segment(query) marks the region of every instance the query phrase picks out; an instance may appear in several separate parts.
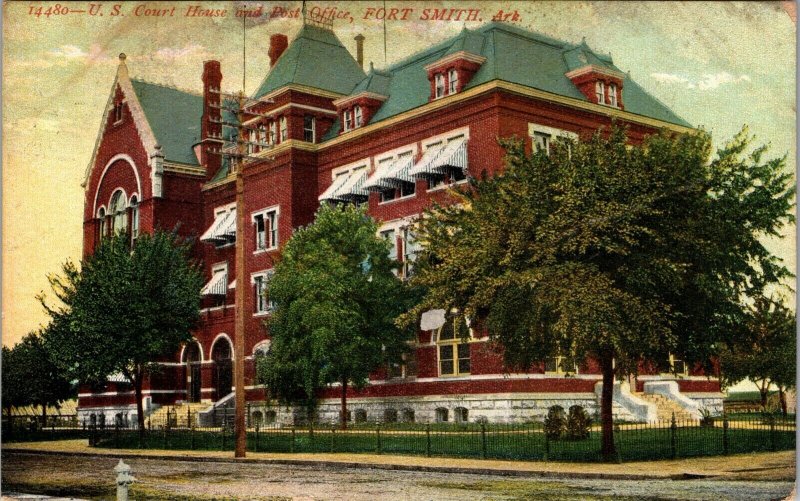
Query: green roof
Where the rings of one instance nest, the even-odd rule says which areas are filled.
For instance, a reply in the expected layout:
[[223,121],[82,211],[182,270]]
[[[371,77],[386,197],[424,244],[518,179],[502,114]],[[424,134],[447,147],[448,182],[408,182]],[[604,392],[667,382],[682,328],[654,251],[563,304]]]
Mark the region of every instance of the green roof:
[[[588,102],[585,97],[565,74],[587,63],[624,73],[614,65],[610,56],[594,52],[585,43],[571,44],[506,24],[494,22],[473,30],[463,29],[458,35],[403,60],[376,74],[391,75],[383,81],[388,84],[387,99],[372,118],[370,123],[375,123],[428,103],[430,92],[429,82],[424,67],[449,55],[463,50],[487,58],[465,88],[469,89],[494,80],[500,80]],[[624,80],[622,95],[625,111],[679,125],[692,126],[626,76]],[[324,140],[337,136],[340,126],[337,122],[331,127]],[[370,75],[349,93],[365,90],[366,80],[374,77]]]
[[297,84],[342,94],[349,94],[353,89],[365,76],[364,71],[332,31],[311,25],[303,25],[298,34],[274,65],[252,97],[257,98],[290,84]]
[[155,136],[157,143],[161,145],[165,160],[192,165],[198,165],[198,161],[193,150],[193,145],[200,141],[200,131],[203,103],[203,97],[176,89],[139,80],[131,79],[131,83],[148,122]]
[[391,73],[375,70],[371,66],[366,78],[357,85],[350,94],[355,95],[364,92],[370,92],[384,96],[388,96],[392,76]]

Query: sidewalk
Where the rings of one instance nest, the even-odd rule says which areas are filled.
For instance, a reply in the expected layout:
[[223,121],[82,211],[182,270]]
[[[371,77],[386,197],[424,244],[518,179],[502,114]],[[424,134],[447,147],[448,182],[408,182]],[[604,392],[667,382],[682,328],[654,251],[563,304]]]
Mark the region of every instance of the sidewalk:
[[24,452],[36,454],[90,456],[112,456],[116,458],[144,458],[181,461],[298,465],[332,468],[371,468],[393,470],[483,474],[528,477],[565,478],[602,478],[626,480],[655,479],[684,479],[716,477],[720,479],[791,480],[795,478],[795,451],[789,451],[645,462],[634,462],[618,464],[587,463],[537,462],[462,459],[452,458],[364,454],[331,453],[303,454],[248,452],[246,459],[233,459],[233,452],[120,449],[90,448],[85,440],[56,441],[4,444],[3,453]]

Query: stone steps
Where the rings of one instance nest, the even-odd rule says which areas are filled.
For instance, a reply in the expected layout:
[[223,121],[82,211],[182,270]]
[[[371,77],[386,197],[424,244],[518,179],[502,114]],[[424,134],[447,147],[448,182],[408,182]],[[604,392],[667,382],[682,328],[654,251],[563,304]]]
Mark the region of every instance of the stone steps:
[[[152,425],[157,426],[162,426],[166,424],[169,416],[171,426],[182,427],[189,427],[190,424],[197,424],[196,419],[198,412],[202,411],[209,407],[209,403],[184,403],[186,404],[170,405],[161,407],[149,416]],[[191,415],[191,423],[189,423],[189,412]]]
[[694,420],[698,419],[694,415],[686,410],[676,402],[662,395],[642,393],[637,393],[636,396],[648,402],[656,405],[657,416],[659,421],[671,421],[673,413],[677,421]]

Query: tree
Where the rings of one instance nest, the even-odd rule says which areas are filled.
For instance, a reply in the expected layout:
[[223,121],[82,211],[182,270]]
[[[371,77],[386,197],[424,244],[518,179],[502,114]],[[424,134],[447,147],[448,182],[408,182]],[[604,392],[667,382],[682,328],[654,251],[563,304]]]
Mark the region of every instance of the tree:
[[26,405],[25,395],[22,389],[23,383],[23,376],[22,374],[24,367],[20,360],[19,352],[15,351],[8,347],[2,346],[2,405],[7,417],[7,424],[9,433],[13,433],[13,425],[12,408],[14,407]]
[[624,130],[615,127],[612,131],[599,131],[585,142],[556,141],[549,150],[526,156],[520,141],[501,141],[507,152],[505,173],[473,180],[468,191],[454,194],[460,203],[446,207],[434,207],[420,223],[419,240],[427,247],[412,281],[428,291],[423,301],[400,321],[407,325],[426,308],[456,308],[485,326],[491,337],[501,343],[508,368],[526,370],[550,356],[562,355],[598,360],[602,371],[601,419],[603,431],[602,454],[609,460],[615,453],[612,422],[612,386],[615,377],[636,372],[642,361],[665,367],[670,352],[683,354],[685,360],[710,366],[713,354],[743,316],[742,299],[790,275],[788,271],[762,244],[759,237],[776,234],[791,218],[793,187],[782,158],[762,163],[763,147],[747,155],[749,140],[745,129],[718,153],[718,158],[710,163],[711,137],[702,131],[686,135],[658,134],[638,146],[628,146]]
[[398,264],[389,257],[389,242],[377,236],[378,225],[361,209],[351,206],[334,207],[323,205],[318,211],[313,224],[296,231],[286,245],[269,283],[268,298],[275,306],[268,324],[271,340],[270,353],[259,361],[258,370],[260,382],[266,385],[272,395],[287,403],[304,403],[310,411],[314,408],[316,391],[327,385],[339,382],[341,394],[341,428],[346,429],[347,415],[346,391],[349,385],[359,389],[367,385],[369,374],[391,360],[397,360],[405,349],[407,336],[395,326],[394,319],[410,307],[409,297],[402,282],[392,273]]
[[[3,370],[9,369],[13,388],[3,385],[4,389],[9,390],[12,404],[17,406],[24,405],[42,406],[42,426],[46,426],[47,410],[48,405],[58,407],[62,402],[75,396],[75,389],[68,378],[51,357],[51,353],[45,345],[42,335],[36,332],[31,332],[9,351],[9,360],[5,359],[6,352],[4,352],[4,363]],[[5,362],[11,362],[10,367],[5,366]]]
[[191,332],[199,318],[200,296],[203,280],[199,266],[190,259],[190,244],[172,233],[158,232],[152,235],[140,235],[133,250],[129,245],[129,238],[122,234],[103,240],[95,253],[84,260],[80,270],[70,261],[62,266],[62,275],[49,276],[52,290],[62,304],[51,307],[42,295],[39,299],[51,317],[51,322],[43,334],[54,356],[69,375],[83,382],[104,383],[111,374],[121,374],[133,385],[137,407],[138,426],[141,434],[144,430],[144,415],[142,405],[142,385],[147,374],[157,369],[156,360],[174,354],[182,343],[191,339]]
[[784,393],[789,388],[795,386],[796,364],[796,315],[779,301],[759,296],[747,310],[748,315],[739,335],[731,344],[725,346],[721,358],[721,373],[726,384],[731,385],[748,378],[757,385],[760,395],[761,405],[765,410],[770,386],[775,385],[779,388],[782,411],[787,412]]

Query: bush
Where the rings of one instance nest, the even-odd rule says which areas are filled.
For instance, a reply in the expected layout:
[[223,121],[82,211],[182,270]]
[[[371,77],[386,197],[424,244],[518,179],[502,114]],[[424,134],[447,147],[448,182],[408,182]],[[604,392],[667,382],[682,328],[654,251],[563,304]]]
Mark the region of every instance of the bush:
[[574,440],[582,440],[588,438],[591,424],[591,418],[585,409],[579,405],[574,405],[569,408],[567,427],[566,433],[568,438]]
[[706,408],[700,409],[701,419],[700,424],[704,427],[713,427],[715,421],[712,415],[710,410]]
[[547,415],[544,422],[544,431],[547,437],[552,440],[557,440],[565,433],[567,424],[563,407],[556,405],[549,408]]

